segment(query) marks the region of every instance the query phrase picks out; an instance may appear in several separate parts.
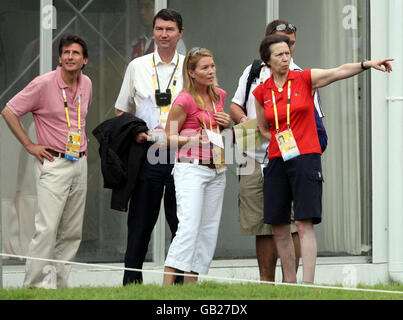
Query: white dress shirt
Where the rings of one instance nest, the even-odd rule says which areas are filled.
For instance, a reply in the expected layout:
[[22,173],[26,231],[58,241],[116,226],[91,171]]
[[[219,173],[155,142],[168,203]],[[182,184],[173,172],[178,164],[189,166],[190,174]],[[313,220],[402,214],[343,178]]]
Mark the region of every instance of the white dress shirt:
[[[156,49],[154,53],[145,55],[135,59],[130,62],[127,68],[119,94],[115,104],[115,108],[122,111],[127,112],[133,107],[137,108],[136,113],[142,113],[138,108],[141,107],[143,101],[149,97],[152,101],[156,110],[155,91],[153,77],[155,73],[153,66],[153,56],[154,58],[159,80],[160,88],[158,88],[158,82],[156,82],[156,89],[160,89],[162,93],[165,92],[167,88],[173,72],[175,72],[168,89],[172,89],[175,76],[177,79],[175,89],[173,93],[171,102],[173,102],[182,89],[183,85],[183,79],[182,74],[183,64],[185,57],[176,52],[171,62],[167,63],[163,62]],[[176,70],[177,59],[179,55],[179,59],[178,70]],[[152,122],[158,122],[157,118]],[[153,128],[148,128],[152,130]]]

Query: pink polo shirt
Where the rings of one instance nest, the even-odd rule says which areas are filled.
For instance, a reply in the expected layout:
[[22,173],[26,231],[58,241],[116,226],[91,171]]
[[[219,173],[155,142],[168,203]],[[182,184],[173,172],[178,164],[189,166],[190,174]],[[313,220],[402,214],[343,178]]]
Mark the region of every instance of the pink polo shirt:
[[[199,133],[200,125],[196,118],[198,118],[205,121],[208,129],[209,127],[210,119],[215,132],[217,126],[213,111],[208,111],[200,109],[192,97],[188,92],[182,91],[178,96],[172,105],[180,105],[184,110],[186,114],[186,119],[182,126],[180,133],[180,136],[194,136]],[[179,158],[193,158],[203,160],[212,159],[212,152],[210,146],[202,147],[195,146],[193,147],[184,146],[178,149],[176,157]],[[220,112],[224,111],[224,105],[226,94],[224,90],[217,88],[217,90],[220,96],[220,100],[216,105],[216,111]]]
[[86,117],[92,98],[92,84],[90,79],[85,75],[80,72],[78,80],[77,90],[75,96],[72,88],[65,84],[62,78],[62,70],[59,65],[56,70],[37,77],[7,103],[7,105],[14,114],[19,117],[27,113],[32,112],[35,124],[38,143],[41,145],[47,145],[52,147],[59,152],[65,152],[67,137],[69,131],[65,112],[62,88],[65,89],[67,98],[68,108],[72,131],[78,132],[78,97],[81,96],[81,126],[82,142],[80,151],[85,151],[87,148],[87,140],[85,131],[86,127]]

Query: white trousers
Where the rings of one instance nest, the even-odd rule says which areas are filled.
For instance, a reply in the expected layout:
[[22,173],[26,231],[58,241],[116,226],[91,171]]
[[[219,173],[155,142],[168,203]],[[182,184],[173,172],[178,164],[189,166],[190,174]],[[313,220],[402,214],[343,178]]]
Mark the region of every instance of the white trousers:
[[173,174],[175,185],[177,203],[178,229],[169,249],[165,264],[166,266],[188,272],[195,272],[201,274],[207,274],[211,262],[215,251],[222,209],[226,179],[225,172],[217,174],[215,169],[207,168],[209,167],[188,163],[175,163]]
[[[36,169],[38,208],[35,218],[35,232],[28,249],[28,256],[39,258],[70,261],[74,259],[82,238],[82,229],[87,189],[87,159],[84,155],[77,162],[55,157],[53,163],[45,160],[43,166],[38,160]],[[24,286],[33,287],[55,288],[66,287],[71,265],[55,264],[48,262],[27,259]]]

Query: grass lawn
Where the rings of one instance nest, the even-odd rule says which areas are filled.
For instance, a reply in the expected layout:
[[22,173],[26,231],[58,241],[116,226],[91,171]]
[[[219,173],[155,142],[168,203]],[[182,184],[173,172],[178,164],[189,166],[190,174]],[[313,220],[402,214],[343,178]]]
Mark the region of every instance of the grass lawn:
[[359,287],[365,289],[388,291],[396,291],[401,293],[367,292],[317,288],[286,286],[278,286],[258,284],[229,284],[206,281],[203,281],[197,284],[172,286],[148,285],[131,285],[123,287],[95,287],[63,288],[55,290],[19,288],[17,289],[0,289],[0,300],[177,300],[296,300],[403,300],[403,284],[394,284],[386,286],[381,285],[373,287]]

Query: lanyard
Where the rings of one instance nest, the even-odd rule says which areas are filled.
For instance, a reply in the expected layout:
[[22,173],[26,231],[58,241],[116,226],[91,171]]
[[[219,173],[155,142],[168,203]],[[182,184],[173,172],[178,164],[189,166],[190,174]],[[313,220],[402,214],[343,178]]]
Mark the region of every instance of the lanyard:
[[[290,127],[290,110],[291,92],[291,80],[289,80],[288,83],[288,90],[287,109],[287,125],[289,129]],[[276,128],[278,134],[279,131],[279,125],[277,108],[276,104],[275,95],[274,91],[272,89],[272,96],[274,112]]]
[[[210,112],[206,110],[207,114],[208,114],[209,120],[210,131],[213,131],[212,119],[210,115]],[[203,120],[202,123],[204,128],[207,128],[206,121],[205,123],[205,119],[203,116]],[[216,126],[217,133],[221,134],[220,133],[220,129],[218,123]],[[214,113],[218,112],[217,111],[216,107],[213,101],[213,105]],[[200,120],[199,121],[200,123]]]
[[[67,98],[64,88],[62,88],[62,91],[64,100],[64,104],[66,116],[68,127],[70,131],[71,125],[68,109]],[[81,94],[78,98],[78,130],[80,133],[81,129]]]
[[[168,90],[172,80],[175,74],[174,82],[173,80],[173,86],[171,92],[172,92],[172,96],[174,95],[177,79],[177,75],[175,75],[179,69],[179,55],[177,52],[177,62],[174,70],[171,76],[166,90]],[[155,63],[155,58],[153,54],[152,64],[152,68],[156,71],[155,72],[153,75],[153,84],[154,90],[155,92],[157,88],[156,85],[158,82],[158,89],[160,89],[159,77]]]

